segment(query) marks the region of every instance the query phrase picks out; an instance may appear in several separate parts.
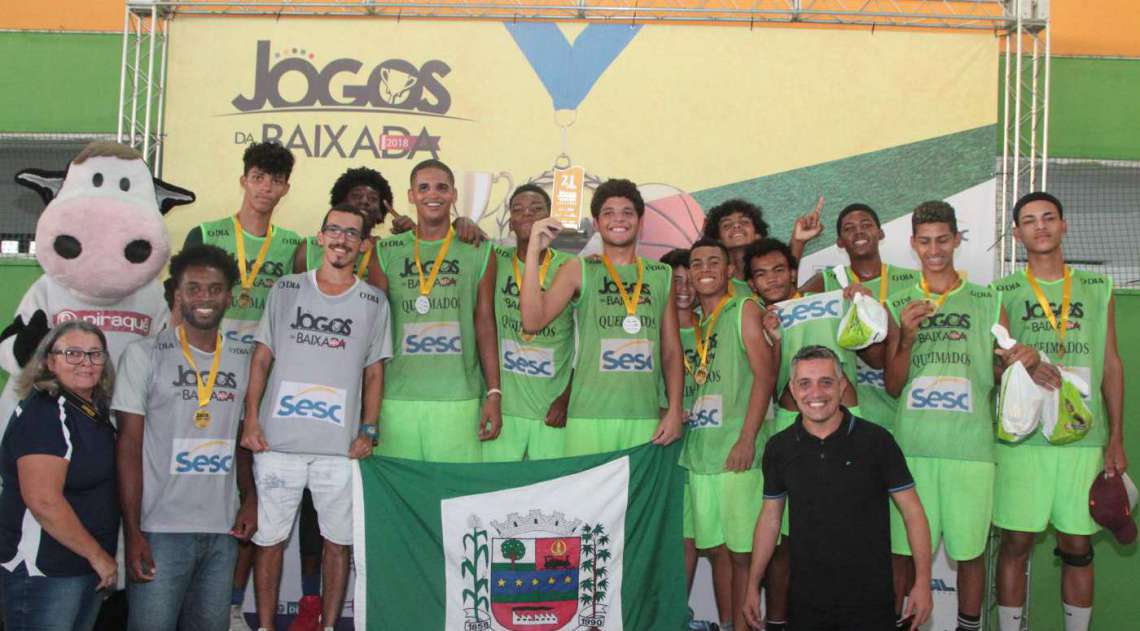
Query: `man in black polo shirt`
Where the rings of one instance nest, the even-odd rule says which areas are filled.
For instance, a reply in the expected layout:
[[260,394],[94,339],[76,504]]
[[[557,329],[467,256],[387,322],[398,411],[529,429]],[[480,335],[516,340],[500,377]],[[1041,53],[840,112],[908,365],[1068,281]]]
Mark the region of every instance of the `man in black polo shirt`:
[[888,631],[896,628],[891,568],[888,496],[894,500],[904,519],[915,562],[916,579],[903,617],[911,617],[909,628],[915,630],[929,618],[932,610],[930,537],[925,515],[900,449],[887,431],[853,415],[839,404],[846,386],[836,354],[823,346],[804,346],[792,360],[792,375],[789,387],[801,413],[794,424],[770,439],[763,454],[764,503],[755,531],[745,613],[749,624],[760,628],[760,582],[778,539],[785,500],[791,499],[790,517],[791,573],[788,628],[794,631]]

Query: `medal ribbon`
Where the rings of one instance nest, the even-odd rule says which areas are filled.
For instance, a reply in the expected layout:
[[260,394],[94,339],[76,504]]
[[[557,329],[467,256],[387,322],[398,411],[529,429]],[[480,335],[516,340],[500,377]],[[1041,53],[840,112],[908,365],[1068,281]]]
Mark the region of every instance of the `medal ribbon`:
[[[552,261],[552,255],[551,250],[547,249],[544,260],[540,267],[540,288],[544,287],[546,276]],[[513,261],[513,269],[517,285],[521,294],[523,282],[522,281],[523,278],[520,272],[519,259],[516,251]]]
[[357,271],[357,278],[364,278],[367,273],[367,269],[373,254],[374,247],[366,249],[359,263],[359,267]]
[[1028,282],[1050,325],[1055,332],[1062,347],[1067,333],[1067,327],[1070,315],[1072,283],[1071,267],[1064,266],[1063,281],[1063,291],[1060,323],[1058,324],[1056,315],[1028,265],[1025,271]]
[[267,232],[254,263],[247,272],[246,265],[245,250],[243,229],[237,216],[235,214],[233,221],[235,228],[235,234],[238,263],[242,288],[247,291],[251,289],[261,268],[265,262],[273,236],[273,224],[268,225]]
[[[888,277],[889,267],[885,262],[881,264],[879,279],[880,279],[879,300],[880,304],[885,304],[888,296],[889,275]],[[861,279],[855,274],[851,267],[847,267],[847,273],[852,283],[862,283]]]
[[699,370],[707,370],[709,345],[711,340],[711,336],[721,312],[728,302],[734,295],[734,289],[730,282],[727,288],[727,291],[707,318],[702,318],[698,323],[695,339],[696,350],[700,361]]
[[959,282],[949,288],[939,296],[937,300],[933,300],[931,291],[930,290],[924,274],[921,275],[920,286],[925,296],[926,300],[934,302],[934,306],[936,311],[943,305],[952,291],[960,285],[962,278],[959,274]]
[[602,259],[605,266],[611,278],[617,286],[619,293],[628,315],[632,316],[636,315],[637,308],[643,284],[644,276],[643,264],[641,258],[637,257],[636,263],[637,267],[637,278],[632,297],[627,292],[615,268],[606,255],[603,254]]
[[202,383],[201,376],[193,357],[188,344],[183,326],[179,326],[176,331],[181,345],[181,351],[195,375],[199,408],[205,408],[210,401],[217,377],[220,361],[223,341],[220,330],[217,335],[216,345],[210,370],[206,384]]
[[447,235],[435,258],[430,274],[425,278],[422,263],[420,256],[420,244],[419,229],[417,226],[414,244],[414,259],[419,277],[419,291],[420,295],[425,297],[429,295],[434,285],[444,259],[454,236],[454,229],[449,227]]

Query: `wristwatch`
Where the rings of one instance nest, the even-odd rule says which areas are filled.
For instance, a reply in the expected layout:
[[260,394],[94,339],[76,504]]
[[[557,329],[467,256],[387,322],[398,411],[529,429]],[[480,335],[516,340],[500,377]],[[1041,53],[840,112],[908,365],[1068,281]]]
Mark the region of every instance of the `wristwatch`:
[[373,424],[361,423],[358,434],[366,436],[371,440],[374,446],[378,443],[378,428],[377,424]]

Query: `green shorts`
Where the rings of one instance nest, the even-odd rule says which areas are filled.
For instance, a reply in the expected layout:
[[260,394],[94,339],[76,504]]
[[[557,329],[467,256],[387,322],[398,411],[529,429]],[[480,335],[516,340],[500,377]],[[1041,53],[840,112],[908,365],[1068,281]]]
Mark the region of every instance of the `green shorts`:
[[[982,555],[985,549],[991,521],[994,489],[995,465],[988,462],[922,457],[906,457],[906,463],[915,482],[915,488],[923,507],[930,527],[932,550],[936,550],[941,540],[945,542],[947,556],[954,561],[967,561]],[[898,510],[891,510],[891,531],[892,553],[906,555],[911,554],[905,525]]]
[[494,440],[483,442],[482,453],[483,462],[513,462],[525,459],[532,460],[559,458],[563,457],[565,448],[565,428],[548,427],[543,420],[503,415],[501,433]]
[[697,549],[707,549],[725,545],[731,552],[746,554],[751,552],[754,532],[763,502],[763,474],[759,468],[741,472],[727,472],[712,474],[687,473],[692,500],[695,542]]
[[[777,406],[775,418],[771,421],[773,424],[772,432],[768,436],[773,436],[780,431],[792,426],[799,414],[797,411],[789,411]],[[790,503],[786,497],[781,526],[781,536],[788,537],[790,530]],[[861,416],[860,407],[856,406],[848,409],[855,416]]]
[[565,456],[582,456],[621,450],[637,446],[649,442],[652,438],[659,423],[659,419],[618,419],[569,417],[565,429]]
[[695,535],[692,498],[688,476],[686,475],[684,484],[683,505],[683,525],[682,529],[683,539],[694,539]]
[[1025,532],[1043,532],[1050,523],[1060,532],[1072,535],[1093,535],[1101,529],[1090,516],[1088,505],[1089,488],[1103,467],[1103,452],[1101,447],[1065,447],[1022,445],[1015,446],[999,444],[996,449],[997,466],[993,523],[1003,529]]
[[372,453],[382,456],[434,462],[460,462],[467,463],[480,462],[482,458],[482,444],[478,438],[478,428],[481,412],[481,399],[454,401],[416,401],[385,399],[382,403],[379,426],[379,444]]

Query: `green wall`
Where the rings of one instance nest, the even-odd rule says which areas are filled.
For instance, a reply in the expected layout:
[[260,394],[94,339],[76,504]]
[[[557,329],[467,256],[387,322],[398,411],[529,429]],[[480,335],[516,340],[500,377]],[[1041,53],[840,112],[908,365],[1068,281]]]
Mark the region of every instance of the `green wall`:
[[[1049,157],[1054,158],[1080,158],[1130,160],[1140,160],[1140,60],[1095,58],[1053,57],[1050,82]],[[1000,94],[1004,84],[1004,58],[999,63],[998,82]],[[997,152],[1000,156],[1002,138],[999,124],[996,139]],[[998,121],[1002,120],[1003,100],[1002,96],[998,102]]]
[[0,32],[0,59],[4,60],[4,87],[0,92],[0,132],[64,132],[73,133],[112,132],[116,129],[122,37],[118,34],[9,32]]
[[[9,258],[0,258],[0,293],[0,331],[7,327],[14,315],[21,299],[28,288],[42,273],[38,263],[33,259]],[[0,388],[1,390],[9,377],[5,371],[0,370]]]
[[[1095,560],[1095,591],[1091,631],[1117,631],[1140,628],[1140,601],[1137,597],[1137,579],[1140,574],[1136,544],[1121,546],[1108,534],[1103,532],[1093,537]],[[1132,421],[1140,408],[1140,336],[1129,334],[1131,327],[1127,324],[1140,321],[1140,290],[1117,290],[1115,294],[1118,349],[1123,359],[1125,375],[1125,435],[1126,451],[1130,459],[1130,476],[1140,480],[1140,429]],[[1032,631],[1064,631],[1064,620],[1060,598],[1060,562],[1053,556],[1054,539],[1051,531],[1040,536],[1031,563],[1030,613],[1029,624]],[[1133,514],[1134,519],[1140,517],[1139,511]]]

